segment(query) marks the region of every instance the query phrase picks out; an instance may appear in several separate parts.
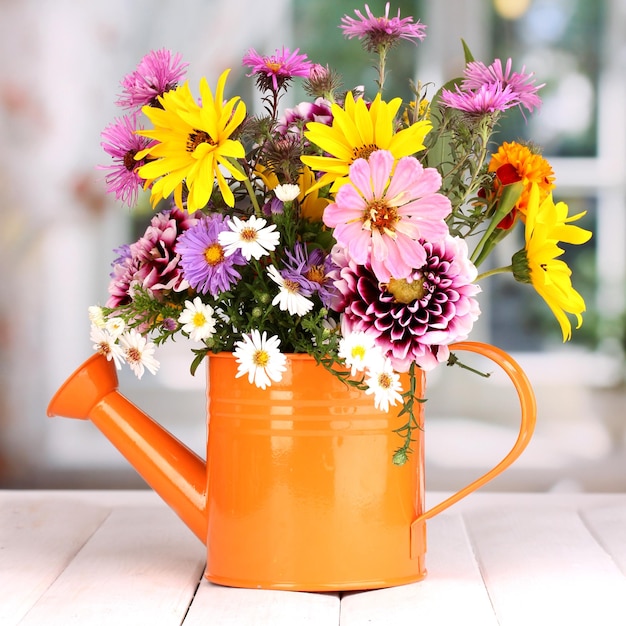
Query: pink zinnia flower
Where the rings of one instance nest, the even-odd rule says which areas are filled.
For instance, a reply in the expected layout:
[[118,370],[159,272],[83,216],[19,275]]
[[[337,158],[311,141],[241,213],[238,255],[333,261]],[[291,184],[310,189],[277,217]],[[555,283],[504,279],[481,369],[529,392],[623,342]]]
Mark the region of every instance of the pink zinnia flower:
[[130,109],[138,109],[145,105],[155,106],[158,102],[158,97],[170,90],[175,88],[179,82],[185,75],[185,69],[188,64],[182,62],[182,57],[179,53],[172,56],[171,50],[162,49],[156,51],[152,51],[143,57],[135,70],[122,79],[121,84],[123,91],[117,101],[118,106]]
[[469,261],[467,245],[464,239],[450,236],[440,242],[423,242],[426,253],[426,260],[423,266],[413,271],[407,279],[382,284],[368,265],[359,265],[338,245],[333,251],[333,260],[339,267],[335,284],[342,295],[332,304],[334,309],[342,314],[342,333],[363,332],[374,336],[376,344],[391,361],[395,371],[407,372],[412,362],[428,371],[448,359],[450,343],[466,339],[480,313],[479,304],[475,297],[481,290],[474,282],[477,274],[475,266]]
[[441,100],[443,104],[449,107],[463,111],[471,115],[481,116],[503,111],[519,104],[519,99],[513,92],[510,86],[503,87],[500,83],[481,84],[476,90],[462,91],[457,84],[455,93],[445,88],[442,91]]
[[524,106],[530,113],[541,105],[541,100],[536,92],[545,85],[534,85],[533,73],[526,74],[523,66],[521,72],[511,72],[512,61],[509,57],[504,69],[500,59],[496,59],[490,66],[486,66],[481,62],[473,61],[467,64],[464,72],[463,89],[468,90],[479,90],[483,85],[496,83],[501,85],[503,89],[509,87],[520,106]]
[[298,54],[299,48],[291,52],[283,46],[282,50],[276,50],[274,55],[268,56],[263,56],[257,53],[254,49],[250,49],[243,58],[242,65],[251,67],[252,72],[246,76],[257,75],[257,84],[262,91],[270,91],[278,92],[280,88],[286,85],[290,79],[296,76],[308,77],[312,64],[307,58],[306,54]]
[[411,40],[415,39],[424,40],[426,26],[419,22],[413,23],[413,17],[400,18],[400,9],[396,17],[389,18],[389,10],[390,4],[386,3],[384,17],[374,17],[367,4],[365,5],[366,17],[358,10],[354,11],[358,19],[353,18],[346,15],[342,17],[340,27],[347,38],[357,37],[364,42],[365,48],[371,52],[375,52],[381,47],[387,48],[401,39]]
[[144,184],[144,180],[138,176],[137,169],[144,164],[146,160],[135,160],[135,155],[147,147],[150,140],[135,133],[138,128],[135,114],[116,120],[107,126],[101,134],[102,139],[101,146],[112,158],[114,164],[98,167],[109,172],[105,177],[108,192],[114,193],[117,199],[132,207],[136,204],[138,192]]
[[358,159],[350,166],[349,175],[350,184],[343,185],[336,194],[335,201],[327,206],[323,215],[324,224],[334,229],[334,236],[338,243],[346,248],[356,263],[363,264],[369,263],[379,281],[386,282],[391,278],[407,278],[415,267],[421,267],[427,258],[422,240],[442,240],[448,233],[448,226],[444,220],[451,210],[450,200],[444,195],[437,193],[441,185],[441,177],[435,168],[424,168],[415,157],[404,157],[396,162],[390,151],[380,150],[372,153],[368,160]]

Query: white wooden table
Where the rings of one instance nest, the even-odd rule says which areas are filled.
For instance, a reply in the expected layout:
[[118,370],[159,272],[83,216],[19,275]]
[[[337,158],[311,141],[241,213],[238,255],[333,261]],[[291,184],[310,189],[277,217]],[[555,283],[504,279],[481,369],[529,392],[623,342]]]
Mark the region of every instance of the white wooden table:
[[[203,579],[204,547],[151,491],[7,491],[0,491],[0,625],[58,626],[102,624],[120,625],[235,625],[388,626],[396,624],[442,625],[597,626],[626,625],[626,494],[516,494],[476,493],[428,522],[427,578],[422,582],[389,589],[338,594],[235,589],[214,585]],[[427,494],[431,505],[442,499],[444,494]]]

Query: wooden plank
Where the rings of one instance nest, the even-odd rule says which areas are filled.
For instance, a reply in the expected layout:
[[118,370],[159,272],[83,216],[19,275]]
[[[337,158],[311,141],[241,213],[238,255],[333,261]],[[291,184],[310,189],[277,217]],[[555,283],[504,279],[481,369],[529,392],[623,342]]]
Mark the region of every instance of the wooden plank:
[[125,507],[114,510],[74,559],[29,612],[20,624],[24,626],[67,626],[94,623],[125,625],[149,624],[153,626],[177,624],[181,623],[204,569],[205,548],[171,511],[164,506]]
[[252,589],[240,589],[218,586],[204,580],[198,589],[183,626],[204,626],[211,624],[222,626],[295,626],[335,626],[339,625],[340,605],[339,595],[334,593],[313,593]]
[[548,499],[545,507],[499,506],[496,499],[492,504],[464,514],[472,543],[501,626],[527,626],[531,624],[601,624],[605,626],[624,626],[626,622],[626,579],[615,563],[593,537],[576,511],[563,508],[550,508]]
[[605,506],[599,507],[587,506],[581,511],[581,515],[591,532],[600,545],[605,549],[620,569],[622,573],[626,576],[626,502],[613,506]]
[[426,560],[428,575],[423,581],[408,585],[372,591],[347,594],[342,598],[341,611],[341,626],[388,626],[392,624],[422,624],[430,626],[449,626],[456,623],[465,626],[495,626],[497,622],[470,545],[462,519],[459,515],[447,513],[436,516],[427,522],[427,549]]
[[53,498],[46,494],[35,493],[26,498],[21,492],[4,492],[0,500],[0,623],[7,626],[18,623],[71,561],[110,513],[110,508],[84,503],[75,499],[65,499],[61,494]]

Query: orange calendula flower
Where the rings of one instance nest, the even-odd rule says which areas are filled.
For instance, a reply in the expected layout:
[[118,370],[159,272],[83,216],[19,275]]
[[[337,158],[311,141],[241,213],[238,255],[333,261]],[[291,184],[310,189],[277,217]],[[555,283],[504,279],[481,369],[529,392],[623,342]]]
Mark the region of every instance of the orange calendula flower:
[[524,216],[526,216],[528,200],[531,186],[537,184],[542,201],[555,186],[555,176],[551,166],[541,155],[534,152],[527,146],[516,142],[505,142],[499,148],[497,152],[493,154],[489,166],[489,171],[497,173],[495,184],[497,193],[502,184],[521,181],[524,185],[521,195],[514,208]]
[[558,258],[565,252],[558,246],[559,242],[580,245],[591,239],[591,232],[570,223],[583,217],[584,212],[573,216],[568,216],[568,206],[562,202],[554,203],[551,192],[544,200],[540,199],[541,189],[534,182],[529,190],[525,230],[525,247],[514,255],[512,265],[514,278],[521,282],[531,283],[540,296],[545,300],[561,326],[564,341],[570,340],[572,333],[570,321],[567,314],[575,315],[578,329],[582,323],[582,314],[586,309],[584,299],[572,286],[570,269],[566,263]]
[[347,93],[343,108],[336,104],[332,105],[333,122],[331,126],[318,122],[309,122],[304,134],[309,141],[317,146],[329,156],[302,156],[301,161],[315,171],[322,171],[323,174],[316,184],[309,188],[309,192],[332,183],[331,191],[335,192],[347,181],[350,165],[359,158],[368,159],[373,152],[380,150],[389,150],[396,160],[404,156],[410,156],[424,149],[423,140],[432,127],[430,121],[422,120],[395,133],[395,117],[402,103],[401,98],[395,98],[388,102],[383,101],[379,93],[368,107],[363,99],[355,100],[351,92]]

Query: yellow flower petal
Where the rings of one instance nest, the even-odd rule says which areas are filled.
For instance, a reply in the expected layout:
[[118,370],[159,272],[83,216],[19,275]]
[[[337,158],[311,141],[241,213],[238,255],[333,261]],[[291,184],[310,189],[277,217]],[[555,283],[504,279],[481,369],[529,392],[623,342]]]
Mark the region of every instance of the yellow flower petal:
[[220,75],[214,96],[205,78],[200,81],[201,106],[196,102],[187,83],[164,94],[160,99],[161,108],[143,107],[154,128],[137,132],[156,141],[154,144],[142,152],[142,157],[148,159],[147,163],[137,170],[140,177],[153,181],[151,188],[151,199],[153,203],[174,193],[177,206],[182,198],[182,186],[184,182],[188,190],[187,209],[191,212],[203,208],[209,201],[216,182],[227,204],[234,206],[234,196],[228,189],[228,184],[220,170],[220,165],[225,165],[234,178],[242,180],[243,174],[227,160],[245,157],[243,144],[229,138],[245,118],[246,106],[238,96],[224,102],[225,85],[230,69]]

